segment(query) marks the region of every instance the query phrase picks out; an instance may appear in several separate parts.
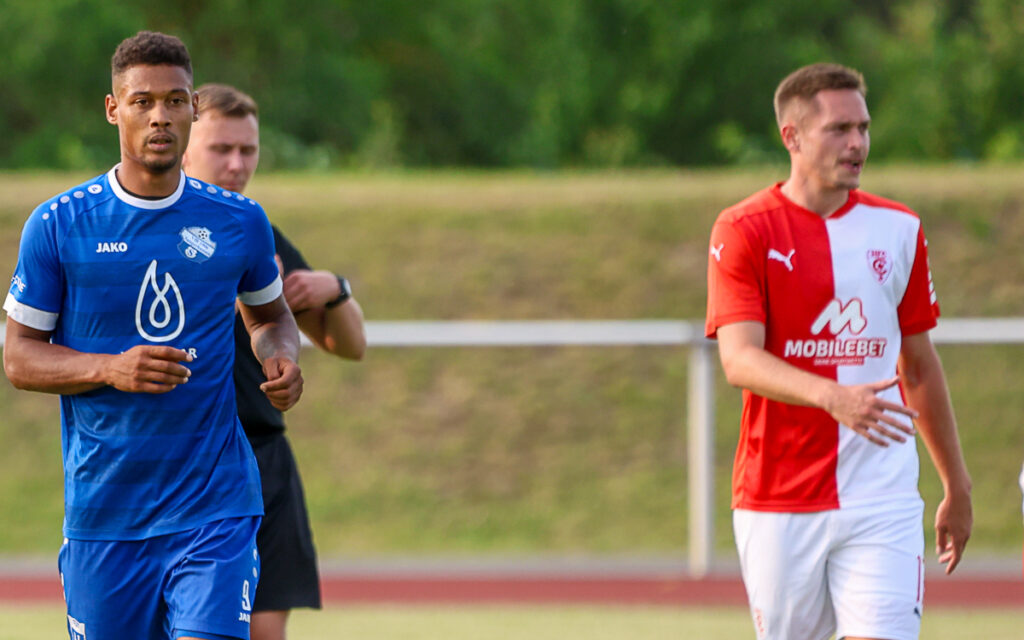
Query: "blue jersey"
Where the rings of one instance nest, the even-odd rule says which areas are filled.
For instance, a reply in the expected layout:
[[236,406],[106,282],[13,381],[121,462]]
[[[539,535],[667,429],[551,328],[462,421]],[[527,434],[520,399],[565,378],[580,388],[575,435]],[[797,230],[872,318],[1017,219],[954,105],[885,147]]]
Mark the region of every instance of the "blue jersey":
[[263,514],[257,465],[237,418],[232,375],[234,305],[237,298],[250,305],[264,304],[279,297],[282,287],[275,260],[272,227],[258,204],[242,196],[182,175],[176,193],[159,201],[134,197],[118,184],[114,169],[39,206],[25,224],[16,271],[4,307],[13,321],[52,333],[52,342],[83,352],[117,354],[138,345],[167,345],[192,353],[190,381],[164,394],[126,393],[107,386],[85,393],[61,396],[62,440],[65,480],[65,537],[76,539],[135,540],[181,531],[223,518]]

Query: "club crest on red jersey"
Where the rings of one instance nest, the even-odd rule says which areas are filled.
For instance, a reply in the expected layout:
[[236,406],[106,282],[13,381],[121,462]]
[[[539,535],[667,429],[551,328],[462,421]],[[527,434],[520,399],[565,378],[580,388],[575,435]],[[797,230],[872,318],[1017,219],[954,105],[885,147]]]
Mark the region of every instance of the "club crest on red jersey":
[[884,284],[887,280],[891,273],[893,264],[888,252],[885,250],[867,250],[867,261],[873,275],[879,284]]

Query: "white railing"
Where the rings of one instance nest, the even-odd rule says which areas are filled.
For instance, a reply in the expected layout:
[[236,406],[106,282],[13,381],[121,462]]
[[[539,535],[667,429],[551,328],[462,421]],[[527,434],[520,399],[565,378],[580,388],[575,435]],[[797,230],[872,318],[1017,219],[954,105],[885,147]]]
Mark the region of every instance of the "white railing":
[[[689,526],[689,572],[694,577],[703,577],[711,570],[714,557],[714,504],[715,344],[703,337],[703,322],[678,320],[628,320],[624,321],[374,321],[365,323],[369,347],[513,347],[538,346],[689,346],[688,390],[687,403]],[[935,344],[1024,344],[1024,318],[962,318],[943,319],[931,334]],[[4,344],[3,326],[0,324],[0,347]]]

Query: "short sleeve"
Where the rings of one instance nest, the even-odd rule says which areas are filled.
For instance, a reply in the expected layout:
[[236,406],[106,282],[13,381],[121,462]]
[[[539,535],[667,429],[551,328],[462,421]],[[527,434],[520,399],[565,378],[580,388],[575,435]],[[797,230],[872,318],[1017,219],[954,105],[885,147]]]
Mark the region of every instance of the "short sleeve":
[[898,317],[902,335],[911,335],[932,329],[936,326],[940,311],[930,269],[927,251],[927,242],[920,226],[917,233],[914,258],[906,290],[898,308]]
[[755,260],[748,240],[735,224],[720,219],[712,229],[708,260],[708,295],[705,333],[707,337],[715,337],[718,328],[724,325],[744,321],[755,321],[764,323],[766,319],[766,308],[763,265]]
[[52,331],[56,326],[63,302],[64,284],[57,239],[58,231],[57,215],[46,205],[41,205],[31,215],[24,226],[21,238],[18,259],[4,307],[10,318],[21,324],[43,331]]
[[272,301],[282,295],[283,287],[281,277],[274,257],[275,253],[274,236],[269,221],[260,206],[256,205],[253,211],[248,212],[243,221],[248,251],[248,259],[247,268],[239,284],[238,297],[241,302],[249,306],[263,305]]

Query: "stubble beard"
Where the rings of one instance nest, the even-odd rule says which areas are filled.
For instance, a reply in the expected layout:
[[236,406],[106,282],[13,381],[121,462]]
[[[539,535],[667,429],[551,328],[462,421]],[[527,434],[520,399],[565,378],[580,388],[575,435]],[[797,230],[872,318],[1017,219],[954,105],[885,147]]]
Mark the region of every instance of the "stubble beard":
[[160,175],[165,174],[173,170],[180,160],[180,158],[173,158],[171,159],[147,159],[142,162],[143,167],[150,173],[156,175]]

